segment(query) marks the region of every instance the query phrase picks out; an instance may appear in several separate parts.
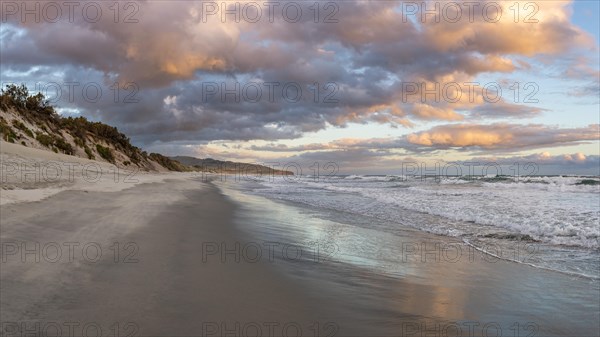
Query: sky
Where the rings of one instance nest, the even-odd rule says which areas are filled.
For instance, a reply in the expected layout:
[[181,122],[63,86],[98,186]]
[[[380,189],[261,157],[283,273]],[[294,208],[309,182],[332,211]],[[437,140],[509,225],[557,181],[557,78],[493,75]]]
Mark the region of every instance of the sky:
[[600,174],[599,5],[597,1],[484,1],[361,1],[317,2],[283,1],[260,2],[248,1],[135,1],[109,2],[3,1],[0,8],[1,84],[22,83],[49,96],[62,115],[80,115],[118,127],[135,145],[153,152],[259,163],[299,164],[308,174],[315,162],[322,168],[334,162],[340,174],[397,174],[406,161],[431,165],[459,162],[536,163],[543,174]]

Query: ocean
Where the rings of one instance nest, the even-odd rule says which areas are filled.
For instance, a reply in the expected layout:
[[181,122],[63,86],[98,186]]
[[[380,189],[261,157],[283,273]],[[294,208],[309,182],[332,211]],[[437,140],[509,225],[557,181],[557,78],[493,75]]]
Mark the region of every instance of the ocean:
[[600,279],[600,179],[592,177],[562,176],[532,176],[525,178],[503,177],[443,177],[376,175],[349,175],[345,176],[321,177],[306,176],[296,177],[266,177],[239,181],[238,187],[251,194],[294,203],[301,206],[321,211],[321,218],[351,218],[354,214],[370,220],[357,222],[356,225],[391,233],[408,227],[430,233],[457,238],[474,249],[496,257],[584,277]]

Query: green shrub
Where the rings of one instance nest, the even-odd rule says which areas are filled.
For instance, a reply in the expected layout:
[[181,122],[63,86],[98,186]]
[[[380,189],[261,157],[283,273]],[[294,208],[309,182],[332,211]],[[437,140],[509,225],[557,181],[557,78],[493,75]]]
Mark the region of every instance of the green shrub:
[[74,138],[74,143],[78,146],[82,148],[84,148],[85,144],[85,140],[75,137]]
[[53,139],[51,136],[38,132],[36,138],[40,144],[41,144],[46,147],[51,147],[49,146],[53,145]]
[[29,95],[28,90],[24,84],[20,86],[10,84],[6,85],[6,89],[1,90],[0,100],[1,108],[6,109],[11,108],[15,108],[19,110],[25,107],[25,105],[28,95]]
[[8,110],[10,108],[23,112],[27,111],[38,115],[45,118],[57,118],[58,116],[52,106],[50,106],[49,102],[41,92],[35,95],[30,95],[27,88],[23,83],[19,86],[12,84],[8,84],[5,89],[0,90],[0,108]]
[[129,155],[131,162],[137,165],[139,165],[139,164],[141,160],[140,155],[138,151],[136,151]]
[[33,138],[34,136],[33,132],[28,128],[20,121],[15,120],[13,123],[13,126],[22,131],[30,137]]
[[110,162],[110,163],[114,163],[114,157],[110,148],[102,146],[103,145],[98,144],[97,143],[96,148],[101,157],[106,160]]
[[88,159],[93,160],[95,159],[95,156],[90,148],[86,145],[84,145],[84,148],[86,155],[87,153]]
[[0,134],[2,134],[2,139],[9,142],[14,143],[15,140],[18,136],[16,134],[8,124],[3,119],[1,120],[0,121]]
[[51,148],[56,152],[60,151],[66,154],[72,155],[75,152],[71,144],[66,142],[65,140],[56,136],[48,135],[38,132],[36,138],[43,146]]
[[57,137],[54,137],[54,145],[65,154],[72,155],[74,152],[74,150],[71,144],[66,142],[65,140]]

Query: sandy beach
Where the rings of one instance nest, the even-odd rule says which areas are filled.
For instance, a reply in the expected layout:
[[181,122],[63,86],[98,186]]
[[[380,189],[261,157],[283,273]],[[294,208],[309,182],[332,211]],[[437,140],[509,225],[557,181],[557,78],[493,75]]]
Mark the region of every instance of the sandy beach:
[[[8,336],[29,333],[35,335],[68,335],[79,336],[98,333],[102,336],[114,335],[157,336],[191,336],[220,335],[229,331],[237,331],[236,335],[261,331],[260,335],[279,335],[298,330],[306,334],[332,328],[315,325],[320,319],[318,307],[306,298],[301,286],[275,271],[268,260],[235,263],[235,251],[231,257],[234,263],[223,263],[218,255],[206,254],[213,245],[234,247],[243,239],[234,231],[232,219],[236,206],[224,198],[215,186],[190,175],[174,174],[141,174],[135,183],[114,182],[113,175],[91,182],[78,175],[74,179],[42,184],[20,180],[20,173],[5,172],[10,189],[2,189],[1,223],[2,263],[0,278],[2,334]],[[15,163],[33,165],[60,164],[69,157],[33,150],[15,153],[14,147],[2,145],[5,168]],[[103,166],[105,173],[111,168]]]
[[[230,220],[234,206],[223,199],[213,187],[198,185],[190,188],[190,182],[168,181],[168,190],[164,184],[146,184],[117,193],[79,192],[64,192],[38,204],[33,212],[22,212],[29,204],[2,207],[2,242],[40,243],[40,262],[35,262],[36,256],[26,256],[25,262],[16,256],[6,256],[7,262],[2,265],[2,322],[8,322],[62,322],[96,323],[106,332],[115,323],[134,322],[141,336],[200,335],[215,322],[308,322],[309,313],[306,301],[290,284],[261,264],[222,264],[219,260],[202,262],[202,242],[234,242],[238,239],[231,233]],[[50,243],[73,243],[73,260],[64,254],[58,262],[50,262],[43,248]],[[97,252],[90,248],[83,257],[83,247],[90,242],[101,249],[103,255],[96,260]],[[119,242],[121,256],[115,260],[114,242]],[[55,250],[47,249],[52,258],[56,257]]]
[[[440,261],[436,253],[424,264],[415,251],[407,261],[388,261],[387,269],[396,273],[377,272],[373,265],[402,253],[399,247],[404,243],[441,243],[465,247],[462,242],[403,228],[392,236],[351,226],[342,218],[327,220],[293,205],[244,194],[239,184],[180,174],[156,174],[127,187],[101,180],[98,187],[82,179],[47,196],[43,189],[30,189],[45,198],[15,200],[15,193],[11,194],[12,202],[2,204],[0,210],[2,254],[0,277],[2,331],[5,336],[98,335],[175,336],[420,336],[424,333],[453,336],[528,336],[594,336],[598,295],[596,283],[507,261],[483,259],[479,256]],[[13,180],[13,190],[1,190],[3,194],[20,190]],[[306,243],[311,240],[320,244],[320,251]],[[3,152],[3,158],[14,158],[14,154]],[[380,257],[369,262],[369,253]]]

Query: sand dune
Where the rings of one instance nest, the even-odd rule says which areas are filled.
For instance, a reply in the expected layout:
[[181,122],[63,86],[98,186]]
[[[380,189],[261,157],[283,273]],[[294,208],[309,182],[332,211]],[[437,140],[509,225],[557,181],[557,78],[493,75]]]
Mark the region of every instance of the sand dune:
[[154,172],[145,172],[133,167],[129,169],[120,168],[111,164],[77,157],[0,141],[0,180],[1,184],[0,205],[18,202],[37,201],[66,190],[83,191],[118,191],[136,186],[143,183],[160,182],[168,178],[173,179],[186,179],[194,176],[194,173]]

